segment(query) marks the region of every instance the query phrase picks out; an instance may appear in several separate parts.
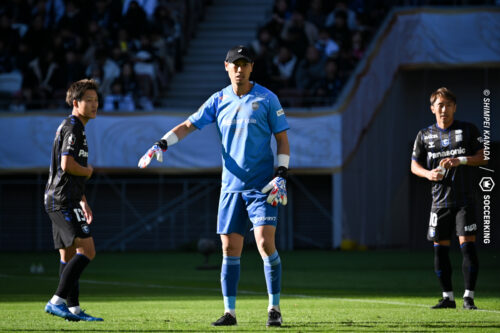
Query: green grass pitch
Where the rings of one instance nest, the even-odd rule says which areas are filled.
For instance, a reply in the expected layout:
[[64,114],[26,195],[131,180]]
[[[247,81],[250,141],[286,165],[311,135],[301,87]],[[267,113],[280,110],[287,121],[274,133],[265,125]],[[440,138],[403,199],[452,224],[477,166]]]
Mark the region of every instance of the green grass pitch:
[[[164,332],[181,331],[196,332],[219,331],[268,331],[274,329],[295,332],[351,332],[355,331],[378,332],[500,332],[500,253],[491,251],[479,251],[481,265],[475,302],[481,311],[468,311],[461,309],[463,288],[461,269],[461,257],[458,251],[452,252],[454,286],[458,301],[456,310],[430,310],[440,297],[438,283],[433,271],[433,253],[429,251],[378,251],[356,252],[300,251],[280,253],[283,265],[283,285],[281,305],[284,323],[282,328],[265,328],[267,300],[261,259],[256,251],[248,250],[243,253],[237,305],[238,327],[213,328],[209,324],[223,314],[223,307],[219,281],[219,270],[196,270],[203,261],[201,254],[181,252],[155,253],[100,253],[81,277],[81,306],[90,314],[103,317],[105,322],[67,322],[44,312],[44,306],[57,287],[58,253],[0,253],[0,331],[33,332],[67,331],[72,332]],[[30,274],[31,263],[42,263],[46,271],[41,274]],[[220,256],[215,254],[209,259],[214,266],[220,263]]]

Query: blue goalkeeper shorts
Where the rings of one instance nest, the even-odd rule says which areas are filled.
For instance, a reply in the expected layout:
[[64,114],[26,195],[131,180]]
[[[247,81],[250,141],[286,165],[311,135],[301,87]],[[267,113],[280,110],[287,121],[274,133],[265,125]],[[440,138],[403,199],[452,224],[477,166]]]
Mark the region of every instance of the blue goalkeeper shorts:
[[217,230],[217,234],[229,234],[235,232],[244,236],[248,228],[248,218],[252,222],[253,228],[264,225],[271,225],[276,227],[277,223],[278,208],[268,204],[266,200],[268,195],[256,190],[251,190],[242,192],[221,192],[219,203]]

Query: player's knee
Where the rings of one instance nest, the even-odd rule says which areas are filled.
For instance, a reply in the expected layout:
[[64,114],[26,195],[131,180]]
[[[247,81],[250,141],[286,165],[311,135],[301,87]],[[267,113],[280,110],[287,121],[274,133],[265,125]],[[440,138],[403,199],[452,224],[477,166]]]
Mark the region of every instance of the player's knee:
[[267,256],[271,254],[275,251],[275,246],[274,242],[264,238],[256,240],[256,241],[258,249],[261,254],[266,254]]

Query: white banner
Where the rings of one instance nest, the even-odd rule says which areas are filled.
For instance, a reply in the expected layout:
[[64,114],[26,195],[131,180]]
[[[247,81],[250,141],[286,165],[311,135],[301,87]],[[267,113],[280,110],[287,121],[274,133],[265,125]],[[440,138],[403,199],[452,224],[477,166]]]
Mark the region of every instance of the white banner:
[[[187,118],[183,116],[169,116],[162,113],[150,115],[120,115],[98,114],[96,119],[89,121],[85,130],[89,147],[89,163],[96,167],[107,168],[136,168],[138,160],[154,142],[170,129]],[[60,115],[5,115],[0,118],[0,169],[25,169],[49,167],[52,146],[56,130],[65,116]],[[340,115],[328,115],[326,116],[302,118],[296,117],[287,117],[291,128],[288,132],[291,148],[291,168],[334,168],[340,166]],[[152,162],[150,168],[221,168],[221,146],[215,125],[210,125],[200,131],[196,131],[169,149],[164,155],[164,163]]]

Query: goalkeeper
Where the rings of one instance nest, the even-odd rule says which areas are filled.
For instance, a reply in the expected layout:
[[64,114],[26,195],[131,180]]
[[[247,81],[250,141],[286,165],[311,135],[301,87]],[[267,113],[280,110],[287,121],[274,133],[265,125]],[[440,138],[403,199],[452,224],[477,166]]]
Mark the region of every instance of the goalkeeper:
[[[228,51],[224,64],[232,84],[215,93],[193,114],[185,121],[166,133],[139,161],[139,167],[145,168],[154,157],[161,161],[163,152],[196,129],[200,129],[215,121],[222,145],[222,157],[223,161],[222,186],[219,203],[217,231],[221,238],[223,254],[221,273],[221,284],[225,310],[224,315],[211,325],[218,326],[237,325],[235,309],[237,288],[240,274],[240,261],[248,219],[252,222],[254,234],[259,252],[263,260],[265,277],[269,298],[267,326],[281,326],[282,321],[280,308],[281,262],[275,244],[275,236],[277,221],[277,204],[287,204],[286,183],[290,155],[287,131],[289,127],[283,110],[276,95],[266,88],[249,80],[254,64],[252,54],[245,46],[236,46]],[[278,167],[273,176],[274,157],[270,146],[272,134],[276,138]]]

